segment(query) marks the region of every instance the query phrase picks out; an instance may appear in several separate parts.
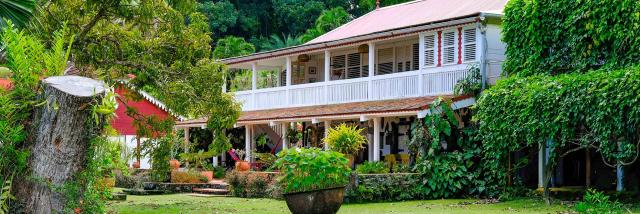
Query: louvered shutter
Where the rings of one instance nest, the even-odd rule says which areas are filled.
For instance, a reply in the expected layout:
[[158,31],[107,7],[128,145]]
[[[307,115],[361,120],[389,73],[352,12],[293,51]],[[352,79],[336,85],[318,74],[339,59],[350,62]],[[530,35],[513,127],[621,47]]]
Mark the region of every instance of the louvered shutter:
[[384,49],[380,49],[378,50],[378,54],[377,75],[388,74],[392,73],[393,71],[393,48],[386,48]]
[[338,56],[333,56],[331,61],[332,71],[334,73],[340,73],[344,75],[345,67],[346,63],[346,59],[345,55],[336,55]]
[[475,61],[476,59],[476,52],[477,54],[476,47],[476,30],[475,28],[471,28],[469,29],[465,29],[463,34],[464,56],[464,61]]
[[412,45],[412,69],[410,70],[418,70],[419,68],[419,43],[418,45],[417,43]]
[[435,66],[436,64],[436,39],[435,35],[426,35],[425,38],[424,53],[425,61],[424,63],[425,67],[431,66]]
[[456,49],[455,44],[455,32],[447,32],[443,33],[443,47],[442,52],[443,50],[442,56],[443,62],[444,64],[448,64],[455,63],[455,53]]
[[347,74],[346,78],[349,79],[362,77],[361,76],[360,68],[361,64],[361,57],[359,53],[353,53],[347,55]]

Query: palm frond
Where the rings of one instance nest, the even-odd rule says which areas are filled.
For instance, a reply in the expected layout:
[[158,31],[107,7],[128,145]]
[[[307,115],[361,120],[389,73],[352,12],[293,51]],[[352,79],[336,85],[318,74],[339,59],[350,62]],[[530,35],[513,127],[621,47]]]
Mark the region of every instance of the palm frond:
[[28,22],[36,6],[35,0],[0,0],[0,28],[4,28],[6,25],[6,20],[11,20],[16,26],[20,27],[25,26]]

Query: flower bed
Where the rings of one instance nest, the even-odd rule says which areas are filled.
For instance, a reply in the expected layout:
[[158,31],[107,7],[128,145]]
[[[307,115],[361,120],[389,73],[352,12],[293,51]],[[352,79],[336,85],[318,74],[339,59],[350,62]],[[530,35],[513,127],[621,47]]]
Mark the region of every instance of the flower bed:
[[352,174],[350,182],[346,190],[345,202],[385,201],[396,201],[420,199],[421,198],[420,189],[420,175],[416,173],[389,173],[385,174]]

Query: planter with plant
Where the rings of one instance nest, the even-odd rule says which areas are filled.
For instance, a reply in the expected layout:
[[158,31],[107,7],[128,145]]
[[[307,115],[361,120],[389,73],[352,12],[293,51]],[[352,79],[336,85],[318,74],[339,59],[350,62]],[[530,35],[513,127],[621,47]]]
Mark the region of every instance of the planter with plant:
[[195,164],[191,165],[194,167],[191,169],[195,171],[200,170],[200,174],[201,174],[206,177],[209,181],[213,179],[213,172],[212,167],[208,164],[203,164],[207,162],[204,160],[210,158],[214,157],[213,152],[209,151],[205,152],[204,150],[199,150],[198,152],[194,153],[184,153],[180,155],[182,159],[186,162],[191,162]]
[[343,201],[344,195],[344,188],[348,183],[351,171],[348,165],[348,161],[343,154],[333,151],[323,151],[317,148],[303,149],[297,148],[284,150],[280,152],[274,166],[280,170],[279,178],[278,179],[284,190],[284,197],[291,212],[295,214],[300,213],[336,213],[339,209]]
[[328,144],[330,150],[342,153],[349,159],[349,167],[353,166],[353,155],[363,148],[367,141],[366,137],[362,134],[364,130],[363,128],[361,129],[356,126],[348,125],[343,123],[338,126],[334,128],[329,128],[327,137],[324,139],[324,143]]
[[239,160],[235,162],[235,167],[237,171],[248,171],[250,170],[250,166],[249,162],[245,161],[244,158],[244,157],[246,153],[244,150],[238,149],[236,151],[235,149],[235,154],[236,154]]

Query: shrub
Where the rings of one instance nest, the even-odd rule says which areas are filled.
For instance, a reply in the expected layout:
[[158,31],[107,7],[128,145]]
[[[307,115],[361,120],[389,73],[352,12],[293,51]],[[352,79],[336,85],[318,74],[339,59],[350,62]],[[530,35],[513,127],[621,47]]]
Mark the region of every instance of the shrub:
[[198,172],[194,171],[181,172],[177,171],[172,171],[171,174],[171,183],[205,183],[209,180],[207,178]]
[[361,164],[356,167],[356,172],[360,174],[378,174],[389,173],[389,169],[384,162],[370,162],[366,161],[365,163]]
[[623,209],[622,208],[622,204],[617,201],[611,201],[609,196],[608,196],[603,193],[593,189],[589,189],[586,193],[582,202],[577,203],[575,207],[576,211],[583,214],[602,214],[606,213],[609,214],[613,214],[622,213]]
[[263,164],[263,168],[267,169],[273,166],[277,158],[274,154],[268,153],[257,153],[255,154],[258,159],[258,161],[256,162]]
[[281,151],[278,155],[279,159],[275,162],[275,166],[280,170],[279,182],[283,185],[285,193],[310,191],[313,190],[344,186],[348,183],[349,177],[351,170],[348,166],[348,161],[343,154],[333,151],[323,151],[317,148],[302,149],[298,148],[294,149],[289,149]]
[[214,167],[213,170],[214,174],[214,178],[225,178],[226,170],[223,166],[216,166],[218,167]]
[[349,126],[344,123],[335,128],[329,128],[327,137],[323,141],[327,143],[332,151],[336,151],[346,155],[353,154],[364,148],[363,145],[367,143],[367,139],[362,135],[364,129],[360,129],[356,126]]
[[354,175],[353,180],[347,188],[345,193],[346,201],[351,202],[386,201],[390,201],[413,200],[423,198],[420,189],[422,180],[418,174],[378,174],[374,175]]
[[392,171],[394,173],[411,173],[412,171],[410,166],[406,164],[397,164],[393,166]]
[[266,198],[281,198],[281,191],[277,184],[275,177],[276,173],[252,172],[241,172],[234,170],[226,174],[226,181],[229,185],[230,190],[231,194],[235,197]]

